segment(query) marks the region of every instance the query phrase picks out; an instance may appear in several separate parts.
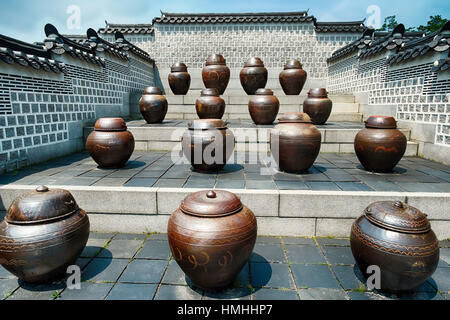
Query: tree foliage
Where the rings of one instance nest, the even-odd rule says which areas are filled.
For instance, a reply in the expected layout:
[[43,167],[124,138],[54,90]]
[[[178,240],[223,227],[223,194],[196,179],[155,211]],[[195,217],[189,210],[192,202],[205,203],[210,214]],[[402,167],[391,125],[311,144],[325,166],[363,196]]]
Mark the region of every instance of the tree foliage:
[[430,16],[430,18],[426,25],[421,25],[416,29],[419,31],[427,33],[431,33],[440,30],[444,25],[447,21],[447,19],[442,18],[441,15],[433,15],[435,16]]

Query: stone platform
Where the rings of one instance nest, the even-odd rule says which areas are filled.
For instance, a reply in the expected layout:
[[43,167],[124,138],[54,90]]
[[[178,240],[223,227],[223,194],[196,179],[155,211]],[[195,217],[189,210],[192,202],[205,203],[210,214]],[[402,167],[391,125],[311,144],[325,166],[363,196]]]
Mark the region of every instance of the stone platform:
[[22,283],[0,266],[0,294],[2,299],[12,300],[188,300],[232,299],[243,300],[445,300],[450,299],[450,241],[441,241],[441,259],[435,273],[425,284],[411,292],[399,294],[392,294],[367,290],[362,274],[356,266],[350,249],[348,239],[324,238],[258,237],[253,254],[231,287],[226,290],[215,293],[208,293],[193,287],[171,256],[166,234],[111,234],[91,233],[87,246],[76,263],[82,269],[81,278],[81,289],[69,290],[64,279],[50,284],[33,285]]
[[169,215],[176,209],[183,198],[193,191],[213,188],[230,190],[239,195],[244,203],[253,210],[258,217],[260,235],[310,236],[347,236],[352,223],[371,202],[386,200],[400,200],[417,207],[429,215],[433,228],[440,239],[450,238],[450,219],[446,210],[450,205],[450,167],[438,163],[414,157],[404,157],[392,173],[378,174],[364,171],[354,154],[321,154],[309,172],[302,174],[289,174],[272,171],[267,154],[236,152],[223,171],[208,174],[191,171],[190,165],[182,163],[183,158],[173,159],[179,153],[136,151],[125,168],[119,169],[99,169],[87,153],[80,153],[0,176],[0,210],[5,211],[15,197],[42,184],[61,187],[70,190],[81,207],[91,214],[92,230],[107,232],[165,232]]
[[[136,150],[157,150],[162,151],[181,150],[181,137],[186,129],[190,120],[166,120],[160,124],[148,124],[143,120],[127,121],[128,129],[134,136],[136,143]],[[357,133],[363,128],[364,124],[360,122],[333,122],[331,121],[326,124],[317,126],[322,135],[322,139],[321,152],[330,153],[354,153],[354,139]],[[276,123],[272,125],[256,125],[250,120],[228,120],[227,125],[234,134],[236,138],[235,151],[246,151],[267,152],[269,149],[270,129],[274,127]],[[418,151],[418,144],[412,141],[408,141],[406,156],[416,156]],[[84,128],[84,137],[86,138],[93,129],[92,126]],[[410,129],[400,129],[409,140],[410,136]]]

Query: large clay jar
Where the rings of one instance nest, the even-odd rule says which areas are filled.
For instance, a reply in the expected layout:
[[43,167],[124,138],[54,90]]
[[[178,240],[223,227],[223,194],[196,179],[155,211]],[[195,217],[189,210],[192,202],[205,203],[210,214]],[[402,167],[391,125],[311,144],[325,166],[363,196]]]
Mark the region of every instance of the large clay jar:
[[142,115],[148,124],[157,123],[162,123],[167,113],[168,109],[168,103],[161,89],[157,87],[147,87],[144,91],[142,96],[139,102],[140,111]]
[[312,166],[320,151],[321,143],[321,133],[312,123],[310,118],[306,113],[291,112],[283,114],[279,119],[279,123],[271,130],[270,141],[271,152],[275,159],[278,165],[280,170],[292,173],[304,172]]
[[264,88],[266,86],[268,77],[268,72],[264,65],[263,61],[259,57],[254,57],[247,60],[243,68],[240,73],[240,81],[243,88],[245,92],[249,95],[255,94],[256,90],[260,88]]
[[208,88],[201,91],[201,95],[196,101],[196,110],[197,114],[200,119],[221,119],[225,111],[225,102],[220,96],[216,88]]
[[66,272],[68,266],[74,264],[84,248],[88,240],[90,224],[87,214],[78,207],[74,198],[67,190],[55,189],[50,190],[44,186],[40,186],[35,191],[24,194],[13,201],[4,219],[0,225],[0,263],[9,271],[25,282],[37,283],[49,281],[62,277]]
[[218,171],[222,169],[234,151],[235,139],[233,134],[226,126],[224,121],[217,119],[205,119],[203,120],[195,120],[189,123],[188,129],[182,137],[182,149],[184,154],[193,166],[194,170],[210,172],[211,171]]
[[272,90],[264,88],[265,89],[258,89],[255,95],[251,97],[248,103],[249,112],[254,123],[258,125],[268,125],[272,124],[275,120],[279,110],[279,100],[274,95]]
[[135,143],[133,135],[128,131],[125,121],[121,118],[99,118],[95,124],[94,131],[87,137],[86,146],[87,150],[96,163],[103,168],[116,168],[123,167],[129,159],[134,151]]
[[182,62],[178,62],[173,64],[171,68],[171,72],[169,73],[168,78],[169,85],[172,91],[176,95],[184,95],[188,92],[190,85],[191,79],[190,75],[187,70],[187,66]]
[[252,211],[244,205],[236,195],[228,191],[216,190],[214,191],[200,191],[187,196],[176,211],[172,213],[168,225],[168,240],[173,257],[195,286],[208,291],[215,291],[231,285],[248,260],[253,250],[257,235],[257,223],[256,218]]
[[402,158],[406,150],[407,144],[407,140],[404,134],[397,129],[396,121],[393,117],[385,116],[370,116],[365,123],[365,128],[360,131],[356,136],[354,142],[354,149],[359,160],[365,169],[376,172],[390,172]]
[[321,125],[325,124],[329,117],[331,113],[332,109],[332,101],[328,98],[328,94],[325,88],[315,88],[309,90],[308,95],[303,104],[303,112],[307,113],[310,117],[314,125]]
[[206,88],[216,88],[221,96],[226,89],[230,78],[230,69],[226,66],[226,62],[223,56],[219,54],[212,54],[207,58],[205,67],[202,70],[202,76],[204,84]]
[[279,76],[279,80],[283,90],[286,95],[299,95],[306,81],[307,77],[307,72],[302,69],[302,64],[297,60],[293,59],[287,61],[282,72],[281,72]]
[[361,271],[364,276],[371,275],[373,271],[368,274],[366,269],[370,266],[378,266],[380,270],[381,289],[387,291],[400,291],[413,289],[424,283],[435,271],[439,261],[439,245],[436,236],[432,230],[426,214],[413,207],[398,201],[374,202],[364,210],[364,214],[355,221],[352,227],[350,237],[352,253]]

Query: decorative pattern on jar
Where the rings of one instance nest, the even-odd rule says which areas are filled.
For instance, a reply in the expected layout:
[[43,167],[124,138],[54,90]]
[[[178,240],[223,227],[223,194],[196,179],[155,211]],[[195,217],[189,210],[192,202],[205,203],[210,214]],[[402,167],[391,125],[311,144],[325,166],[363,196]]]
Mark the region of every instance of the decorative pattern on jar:
[[147,87],[144,91],[142,96],[139,102],[140,111],[142,115],[148,124],[157,123],[162,123],[167,113],[168,109],[168,103],[161,89],[157,87]]
[[206,88],[216,88],[221,96],[224,93],[228,84],[230,77],[230,69],[226,65],[226,61],[222,55],[218,54],[212,54],[207,58],[205,66],[202,71],[202,77],[204,84]]
[[0,264],[24,282],[37,283],[45,282],[57,279],[65,275],[68,266],[74,264],[86,245],[89,235],[90,224],[87,214],[79,208],[71,193],[62,189],[50,189],[45,186],[40,186],[34,191],[21,195],[12,202],[4,219],[0,225]]
[[116,168],[123,167],[129,159],[134,151],[135,143],[133,135],[128,131],[125,121],[121,118],[101,118],[96,121],[93,132],[88,137],[86,143],[87,150],[93,159],[100,167],[107,168]]
[[200,191],[187,196],[176,211],[172,213],[168,225],[168,240],[173,257],[178,264],[195,286],[208,291],[216,291],[231,285],[248,260],[253,250],[257,235],[257,219],[251,210],[241,203],[239,197],[229,191],[215,190],[213,191]]
[[260,125],[269,125],[274,122],[279,111],[279,106],[280,104],[278,98],[274,94],[272,90],[268,89],[257,89],[256,94],[251,97],[248,103],[249,112],[252,119],[255,124]]
[[332,109],[332,101],[328,98],[328,94],[325,88],[314,88],[309,90],[308,96],[303,103],[303,112],[307,113],[310,117],[314,125],[321,125],[325,124],[329,117],[331,113]]
[[188,72],[186,64],[180,62],[174,63],[171,68],[171,72],[168,75],[168,79],[169,85],[172,91],[176,95],[183,95],[187,94],[190,86],[191,80],[190,74]]
[[240,73],[240,81],[243,88],[245,92],[249,95],[253,95],[259,88],[263,88],[266,86],[268,78],[268,72],[264,65],[263,61],[259,57],[254,57],[247,60],[243,68]]
[[302,64],[298,60],[292,59],[286,62],[284,69],[279,76],[279,80],[283,90],[286,95],[299,95],[306,81],[307,77],[307,72],[302,69]]
[[208,88],[201,91],[201,95],[196,101],[196,110],[197,114],[200,119],[221,119],[225,111],[225,106],[226,108],[225,102],[220,96],[217,89],[212,88]]
[[390,291],[400,291],[413,289],[424,283],[435,271],[439,261],[439,244],[436,236],[432,230],[426,214],[415,208],[399,201],[382,201],[370,204],[364,211],[363,215],[358,218],[354,223],[351,230],[350,239],[352,253],[363,275],[367,277],[367,267],[377,265],[380,269],[381,290]]
[[405,136],[401,131],[397,129],[396,121],[393,117],[387,116],[370,116],[365,123],[365,128],[360,131],[356,136],[354,142],[354,147],[356,155],[364,168],[369,171],[380,172],[391,172],[401,159],[406,151],[407,144],[407,140]]

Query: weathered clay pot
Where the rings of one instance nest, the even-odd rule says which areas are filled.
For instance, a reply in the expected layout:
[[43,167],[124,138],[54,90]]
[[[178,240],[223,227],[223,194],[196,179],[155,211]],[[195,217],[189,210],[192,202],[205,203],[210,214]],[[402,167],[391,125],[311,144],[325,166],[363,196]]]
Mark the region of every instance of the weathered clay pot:
[[88,239],[90,226],[88,217],[85,212],[79,208],[70,192],[60,189],[49,190],[46,186],[41,186],[34,191],[25,194],[15,199],[9,208],[5,218],[0,225],[0,262],[3,267],[24,281],[33,283],[51,281],[65,274],[68,266],[74,264],[84,248]]
[[315,88],[309,90],[308,95],[303,104],[303,112],[307,113],[310,117],[314,125],[321,125],[325,124],[329,117],[331,113],[332,109],[332,101],[328,97],[327,92],[325,88]]
[[321,143],[321,133],[311,122],[310,118],[306,113],[291,112],[283,114],[279,119],[279,124],[274,127],[271,131],[270,139],[271,151],[278,165],[280,170],[293,173],[302,172],[306,171],[312,166],[320,151]]
[[357,157],[366,170],[377,172],[390,172],[402,158],[406,150],[407,140],[404,134],[397,129],[396,122],[393,117],[385,116],[370,116],[365,123],[365,129],[362,129],[356,136],[354,142],[354,146]]
[[219,95],[217,89],[212,88],[208,88],[201,91],[201,95],[196,101],[196,112],[200,119],[221,119],[224,113],[225,109],[225,102]]
[[367,277],[373,273],[367,274],[367,268],[374,265],[380,267],[381,283],[381,289],[387,291],[400,291],[413,289],[424,283],[435,271],[439,261],[439,243],[425,214],[413,207],[398,201],[374,202],[366,208],[363,215],[356,220],[352,226],[350,238],[352,253],[363,275]]
[[234,150],[235,139],[233,134],[226,126],[224,121],[217,119],[205,119],[203,120],[195,120],[190,123],[188,128],[182,138],[182,149],[184,154],[193,166],[194,170],[201,171],[218,171],[222,169],[232,154]]
[[142,96],[139,102],[140,111],[142,115],[148,124],[157,123],[162,123],[165,117],[168,110],[168,103],[160,88],[156,87],[147,87],[144,91]]
[[171,71],[168,76],[169,85],[172,91],[176,95],[184,95],[188,92],[190,85],[191,79],[190,75],[187,70],[187,66],[182,62],[178,62],[171,66]]
[[293,59],[287,61],[284,67],[284,70],[280,72],[279,79],[282,88],[286,95],[299,95],[306,81],[307,77],[307,72],[302,69],[302,64],[297,60]]
[[134,151],[135,143],[133,135],[128,131],[125,121],[121,118],[99,118],[95,124],[94,130],[88,137],[86,143],[87,150],[96,163],[101,167],[106,168],[110,168],[123,167],[129,159],[133,152]]
[[279,110],[279,101],[275,95],[274,97],[273,91],[269,89],[258,89],[255,95],[251,97],[248,103],[249,110],[251,117],[255,124],[266,125],[272,124],[275,120]]
[[240,81],[243,88],[245,92],[249,95],[255,94],[256,90],[260,88],[264,88],[266,86],[268,77],[268,72],[264,65],[263,61],[259,57],[254,57],[247,60],[243,68],[240,73]]
[[204,84],[206,88],[216,88],[221,96],[226,89],[230,78],[230,69],[226,66],[226,62],[223,56],[219,54],[212,54],[207,58],[205,66],[202,71],[202,76]]
[[168,225],[168,240],[173,257],[195,286],[208,291],[215,291],[231,285],[248,260],[253,250],[257,235],[257,219],[251,210],[241,203],[240,199],[234,194],[227,191],[216,190],[214,191],[201,191],[191,194],[182,201],[179,209],[172,213]]

